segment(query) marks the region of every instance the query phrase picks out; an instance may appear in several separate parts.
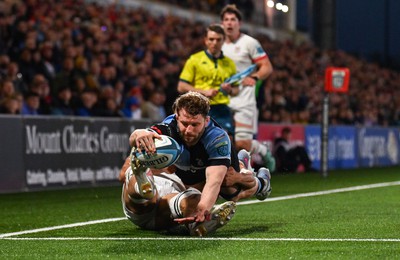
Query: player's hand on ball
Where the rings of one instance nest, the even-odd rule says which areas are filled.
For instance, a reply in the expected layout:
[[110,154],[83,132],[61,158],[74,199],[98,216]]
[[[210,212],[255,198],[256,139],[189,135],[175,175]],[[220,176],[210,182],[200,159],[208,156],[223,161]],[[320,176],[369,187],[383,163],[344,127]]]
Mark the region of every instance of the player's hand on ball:
[[[154,147],[154,153],[149,153],[147,148],[133,150],[133,154],[132,157],[135,157],[143,165],[149,168],[162,169],[170,166],[178,160],[180,155],[182,151],[182,147],[172,138],[168,136],[164,135],[156,135],[160,138],[155,139],[152,143]],[[146,141],[146,145],[144,141],[138,143],[142,144],[143,142],[143,146],[147,145],[148,139],[141,139]]]
[[160,135],[154,132],[148,131],[141,131],[136,133],[135,145],[139,151],[140,152],[145,153],[149,155],[155,154],[156,152],[156,148],[155,144],[154,139],[161,139]]

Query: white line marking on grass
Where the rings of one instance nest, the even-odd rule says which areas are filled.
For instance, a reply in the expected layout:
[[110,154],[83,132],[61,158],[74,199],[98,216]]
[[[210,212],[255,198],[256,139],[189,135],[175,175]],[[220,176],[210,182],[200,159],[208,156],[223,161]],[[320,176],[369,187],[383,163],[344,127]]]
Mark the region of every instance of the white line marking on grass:
[[[284,200],[299,198],[309,197],[337,193],[360,190],[391,186],[400,185],[400,181],[391,182],[379,183],[367,185],[356,186],[344,188],[323,191],[304,193],[285,196],[269,198],[264,201],[253,200],[240,202],[236,203],[239,205],[245,205],[258,203],[265,202],[270,202]],[[58,226],[35,229],[17,232],[0,234],[0,239],[8,238],[14,236],[36,233],[55,230],[82,226],[96,224],[125,220],[127,218],[123,217],[124,218],[114,218],[84,222],[70,224]]]
[[23,231],[10,233],[0,234],[0,239],[13,236],[29,234],[42,232],[56,230],[60,229],[77,227],[81,226],[97,224],[111,222],[124,220],[127,218],[123,217],[125,218],[114,218],[99,220],[84,222],[69,224],[58,226],[48,227],[30,230]]
[[178,241],[187,240],[220,241],[289,241],[312,242],[400,242],[400,239],[380,238],[319,238],[232,238],[210,237],[151,237],[138,237],[134,238],[118,237],[113,238],[109,237],[97,238],[99,237],[45,237],[41,238],[3,238],[3,240],[28,240],[26,241],[38,240],[65,241],[82,240],[113,241],[160,241],[173,240]]
[[237,205],[245,205],[258,203],[263,202],[269,202],[285,200],[292,199],[309,197],[323,195],[338,193],[345,192],[361,190],[376,188],[392,186],[400,185],[400,181],[397,181],[393,182],[389,182],[372,184],[366,185],[356,186],[344,188],[335,189],[323,191],[304,193],[297,194],[285,196],[269,198],[264,201],[253,200],[249,201],[238,202]]

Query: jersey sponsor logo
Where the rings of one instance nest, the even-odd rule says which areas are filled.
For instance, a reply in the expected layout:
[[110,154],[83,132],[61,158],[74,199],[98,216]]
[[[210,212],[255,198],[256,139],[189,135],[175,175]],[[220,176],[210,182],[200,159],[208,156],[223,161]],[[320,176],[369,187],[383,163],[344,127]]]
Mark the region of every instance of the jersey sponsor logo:
[[229,147],[227,142],[225,141],[223,142],[222,142],[216,145],[217,151],[220,156],[227,156],[229,153]]

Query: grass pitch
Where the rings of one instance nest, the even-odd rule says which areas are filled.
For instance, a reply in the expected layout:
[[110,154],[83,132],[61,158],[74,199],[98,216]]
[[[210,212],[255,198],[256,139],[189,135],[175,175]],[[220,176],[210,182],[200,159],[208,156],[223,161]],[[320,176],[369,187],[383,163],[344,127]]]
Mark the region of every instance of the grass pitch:
[[0,195],[0,259],[7,259],[204,259],[400,259],[400,167],[393,168],[346,170],[330,172],[328,178],[322,178],[318,173],[274,175],[272,179],[272,197],[263,202],[252,200],[241,202],[234,217],[228,224],[209,237],[198,238],[141,230],[124,218],[120,201],[121,187],[109,187],[25,193]]

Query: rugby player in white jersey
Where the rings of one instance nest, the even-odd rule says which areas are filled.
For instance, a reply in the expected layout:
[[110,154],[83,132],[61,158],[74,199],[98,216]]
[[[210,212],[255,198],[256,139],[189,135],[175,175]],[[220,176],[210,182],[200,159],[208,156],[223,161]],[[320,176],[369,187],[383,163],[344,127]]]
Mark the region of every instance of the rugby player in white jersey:
[[[188,231],[191,236],[205,236],[214,232],[219,228],[225,225],[233,217],[236,207],[235,201],[228,201],[218,205],[214,205],[210,212],[209,218],[202,222],[197,223],[195,222],[178,222],[174,219],[180,219],[189,216],[195,209],[201,197],[201,192],[193,188],[187,188],[175,174],[168,174],[160,171],[153,177],[153,172],[149,169],[143,166],[136,160],[129,157],[122,168],[120,174],[120,180],[123,184],[122,195],[121,199],[124,213],[127,218],[134,224],[142,229],[151,230],[166,230],[172,233],[180,233]],[[149,182],[149,192],[143,192],[140,187],[146,184],[145,182]]]
[[235,5],[227,5],[222,10],[220,14],[221,21],[226,34],[225,41],[222,47],[223,53],[234,61],[238,72],[243,71],[254,63],[257,67],[253,73],[243,79],[239,88],[240,90],[236,96],[231,97],[229,105],[234,114],[235,128],[235,146],[238,151],[244,149],[252,154],[260,154],[266,167],[272,172],[275,170],[275,161],[269,148],[265,145],[254,139],[258,129],[258,113],[256,97],[256,84],[258,80],[264,80],[272,73],[273,69],[272,65],[267,55],[258,40],[240,31],[242,15]]

